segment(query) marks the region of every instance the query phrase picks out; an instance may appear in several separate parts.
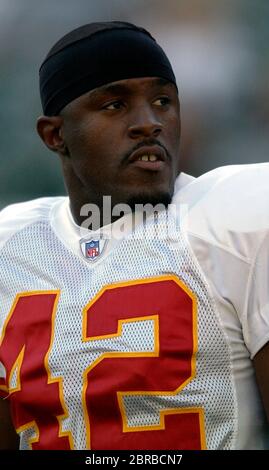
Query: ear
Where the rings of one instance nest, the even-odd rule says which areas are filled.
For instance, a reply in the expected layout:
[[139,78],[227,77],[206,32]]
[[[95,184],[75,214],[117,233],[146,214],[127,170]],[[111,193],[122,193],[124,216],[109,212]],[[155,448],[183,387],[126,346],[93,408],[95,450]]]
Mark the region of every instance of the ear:
[[51,116],[53,117],[45,116],[40,116],[37,121],[37,131],[40,137],[48,148],[53,151],[65,155],[66,153],[66,146],[62,134],[63,118],[60,116]]

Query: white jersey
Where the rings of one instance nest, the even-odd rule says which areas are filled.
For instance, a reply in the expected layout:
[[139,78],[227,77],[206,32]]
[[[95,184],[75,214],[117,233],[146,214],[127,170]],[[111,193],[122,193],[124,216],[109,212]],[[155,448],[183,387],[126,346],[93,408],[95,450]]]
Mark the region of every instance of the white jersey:
[[72,219],[67,198],[47,198],[11,206],[2,211],[0,226],[0,332],[0,392],[10,400],[15,426],[21,437],[20,449],[268,449],[268,429],[256,385],[251,359],[269,339],[268,277],[269,217],[269,164],[222,167],[190,182],[184,174],[178,179],[173,203],[185,210],[164,212],[157,218],[148,216],[146,223],[137,223],[133,231],[131,215],[117,221],[111,238],[111,227],[105,227],[98,233],[82,233]]

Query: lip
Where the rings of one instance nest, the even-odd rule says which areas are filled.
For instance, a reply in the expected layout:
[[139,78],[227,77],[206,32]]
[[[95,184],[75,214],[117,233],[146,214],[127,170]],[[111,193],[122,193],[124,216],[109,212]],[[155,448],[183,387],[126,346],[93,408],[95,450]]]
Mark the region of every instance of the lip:
[[[165,150],[161,147],[157,145],[152,146],[144,146],[133,152],[128,159],[128,163],[138,168],[153,171],[158,171],[162,170],[165,165],[167,158]],[[155,155],[157,158],[157,160],[153,162],[140,160],[138,159],[144,155]]]

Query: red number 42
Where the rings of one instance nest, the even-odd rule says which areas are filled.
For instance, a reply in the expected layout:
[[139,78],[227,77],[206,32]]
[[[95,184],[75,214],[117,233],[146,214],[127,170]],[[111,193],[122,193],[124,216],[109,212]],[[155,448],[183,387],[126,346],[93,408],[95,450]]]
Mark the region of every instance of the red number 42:
[[[205,449],[204,417],[203,408],[173,406],[173,397],[179,394],[195,376],[195,361],[197,346],[197,307],[195,295],[175,276],[170,275],[106,286],[83,310],[82,342],[90,342],[99,339],[121,337],[124,324],[152,320],[154,327],[154,346],[151,352],[105,352],[84,371],[82,397],[88,449]],[[31,428],[35,428],[35,438],[29,439],[29,445],[34,449],[71,449],[75,447],[71,432],[62,430],[62,421],[69,416],[63,394],[63,377],[52,377],[49,366],[49,357],[54,338],[54,323],[60,291],[42,291],[18,294],[4,326],[0,347],[0,360],[6,369],[6,379],[0,379],[0,390],[10,397],[14,424],[18,432]],[[129,425],[125,402],[136,396],[142,397],[159,411],[159,419],[153,424],[145,423],[145,411],[138,426]],[[141,414],[138,403],[134,412]],[[167,406],[163,405],[163,399],[167,399]],[[162,399],[162,407],[157,405]]]

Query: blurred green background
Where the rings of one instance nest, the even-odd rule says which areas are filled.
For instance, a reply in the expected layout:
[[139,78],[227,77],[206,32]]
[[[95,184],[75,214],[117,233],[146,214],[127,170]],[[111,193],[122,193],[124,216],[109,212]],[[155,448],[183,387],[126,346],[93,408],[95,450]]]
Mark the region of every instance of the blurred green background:
[[0,208],[10,203],[48,195],[64,194],[64,190],[57,156],[47,150],[35,132],[35,120],[41,113],[38,84],[38,72],[39,66],[50,47],[66,32],[87,22],[118,19],[137,23],[149,30],[166,51],[172,63],[177,77],[182,109],[182,136],[181,155],[182,169],[194,175],[198,175],[217,166],[229,164],[268,161],[269,150],[269,0],[94,0],[0,0],[0,126],[1,130],[0,149]]

